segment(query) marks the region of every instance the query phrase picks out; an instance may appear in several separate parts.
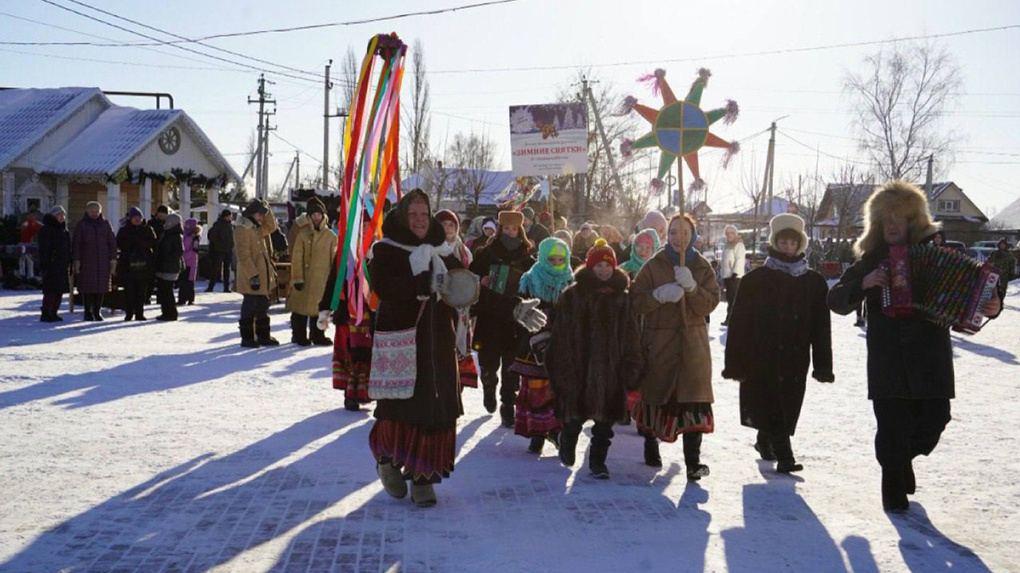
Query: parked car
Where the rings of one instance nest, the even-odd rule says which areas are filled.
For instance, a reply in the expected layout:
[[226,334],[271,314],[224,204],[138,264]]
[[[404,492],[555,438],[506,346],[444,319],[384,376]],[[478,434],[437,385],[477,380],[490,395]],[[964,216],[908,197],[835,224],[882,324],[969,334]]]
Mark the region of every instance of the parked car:
[[957,252],[966,253],[967,248],[963,242],[957,241],[946,241],[945,246]]
[[973,244],[971,248],[984,248],[997,249],[999,240],[981,240],[983,241],[978,241]]
[[967,255],[976,260],[982,262],[986,262],[990,254],[996,250],[994,248],[980,247],[973,247],[966,251]]

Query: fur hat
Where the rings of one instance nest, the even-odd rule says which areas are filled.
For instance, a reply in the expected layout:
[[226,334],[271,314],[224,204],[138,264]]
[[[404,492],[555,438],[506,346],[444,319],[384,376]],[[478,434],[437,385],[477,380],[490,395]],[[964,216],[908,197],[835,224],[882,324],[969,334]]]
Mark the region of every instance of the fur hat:
[[50,209],[48,213],[55,217],[59,215],[63,215],[66,216],[66,210],[62,206],[58,205]]
[[244,209],[242,214],[247,217],[251,217],[255,214],[260,214],[265,215],[268,211],[268,205],[263,201],[259,199],[252,199],[250,203]]
[[861,236],[854,245],[854,252],[860,257],[877,251],[884,243],[883,223],[890,218],[897,218],[907,221],[907,243],[915,244],[939,231],[940,224],[934,222],[929,212],[928,201],[923,191],[914,184],[901,180],[891,180],[873,193],[866,202],[863,208],[865,226]]
[[313,197],[307,202],[306,211],[307,214],[310,215],[317,212],[324,215],[325,213],[325,206],[321,200],[317,197]]
[[804,220],[796,214],[784,213],[774,216],[770,222],[770,227],[769,244],[774,250],[779,251],[778,242],[779,234],[785,231],[793,231],[798,235],[799,241],[799,245],[796,254],[798,256],[803,254],[806,250],[808,243],[808,238],[804,230],[805,226]]
[[92,209],[98,209],[102,213],[102,205],[97,201],[88,201],[85,206],[85,211],[88,211]]
[[498,223],[501,227],[507,225],[521,227],[523,226],[524,215],[520,212],[514,211],[500,211],[498,215]]
[[437,211],[434,216],[437,221],[441,224],[446,221],[452,221],[459,229],[460,223],[459,217],[453,211],[446,209],[442,209],[444,210]]
[[601,262],[607,262],[615,269],[617,266],[617,260],[614,250],[610,247],[605,239],[599,238],[595,242],[594,246],[589,249],[586,256],[585,267],[592,268]]

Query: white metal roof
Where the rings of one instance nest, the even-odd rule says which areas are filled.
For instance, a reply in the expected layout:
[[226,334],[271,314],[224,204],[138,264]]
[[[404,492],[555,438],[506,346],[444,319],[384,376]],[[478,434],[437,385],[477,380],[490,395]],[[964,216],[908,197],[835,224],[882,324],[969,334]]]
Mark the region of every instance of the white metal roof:
[[103,98],[107,105],[111,105],[98,88],[65,87],[49,89],[22,89],[0,90],[0,169],[5,168],[29,150],[45,136],[58,127],[87,102],[96,97]]

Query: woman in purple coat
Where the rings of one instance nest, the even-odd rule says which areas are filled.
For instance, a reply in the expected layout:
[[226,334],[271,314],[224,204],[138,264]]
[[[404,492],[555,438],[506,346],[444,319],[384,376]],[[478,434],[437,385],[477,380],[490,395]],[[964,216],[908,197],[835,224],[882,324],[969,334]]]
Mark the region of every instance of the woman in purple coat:
[[117,252],[116,239],[110,224],[102,215],[102,206],[97,201],[91,201],[86,204],[86,214],[75,227],[73,237],[73,265],[78,291],[83,294],[84,321],[103,321],[100,311],[104,295],[110,290],[111,274],[116,264]]
[[200,240],[201,236],[201,229],[196,218],[189,218],[184,222],[183,231],[183,258],[186,268],[184,273],[179,281],[178,306],[194,303],[195,297],[194,285],[197,278]]

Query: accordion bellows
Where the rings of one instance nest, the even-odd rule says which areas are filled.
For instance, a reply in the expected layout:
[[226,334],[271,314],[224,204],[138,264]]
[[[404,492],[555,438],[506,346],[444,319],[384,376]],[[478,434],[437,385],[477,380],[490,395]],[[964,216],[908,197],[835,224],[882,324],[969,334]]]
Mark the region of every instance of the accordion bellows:
[[968,333],[974,333],[980,330],[984,320],[981,308],[996,292],[999,274],[994,266],[980,262],[957,252],[928,245],[890,246],[888,259],[881,264],[890,272],[890,286],[882,289],[882,311],[889,317],[919,316],[945,327],[950,327]]

